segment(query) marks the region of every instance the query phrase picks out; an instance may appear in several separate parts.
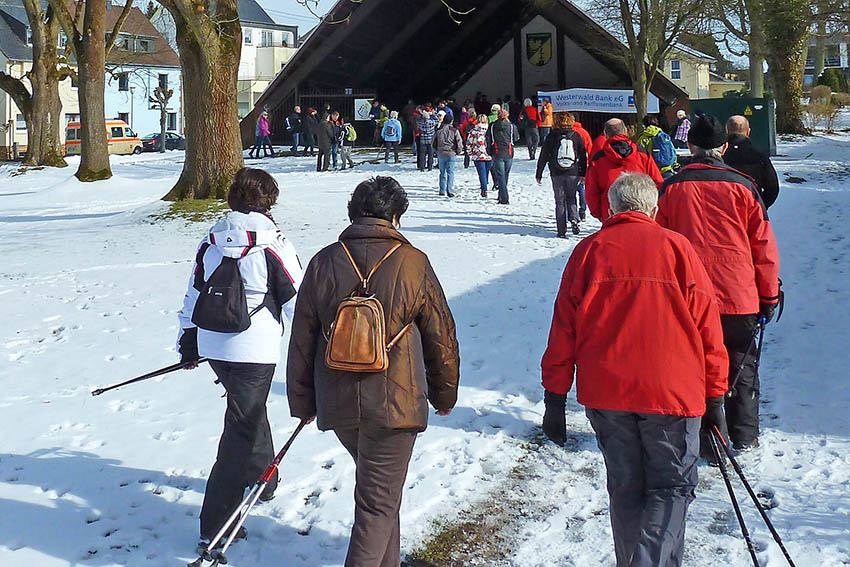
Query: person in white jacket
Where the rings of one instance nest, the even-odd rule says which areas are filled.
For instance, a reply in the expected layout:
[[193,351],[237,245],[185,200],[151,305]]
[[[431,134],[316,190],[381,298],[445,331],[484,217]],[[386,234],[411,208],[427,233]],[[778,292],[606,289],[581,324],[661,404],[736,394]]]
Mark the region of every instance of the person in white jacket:
[[[184,363],[193,368],[200,357],[206,357],[227,393],[227,408],[216,460],[209,475],[200,520],[201,545],[207,544],[217,533],[243,497],[244,489],[254,483],[275,457],[266,404],[276,365],[279,361],[284,320],[292,321],[296,294],[302,278],[302,269],[294,247],[284,236],[269,213],[280,192],[273,177],[263,170],[244,168],[238,172],[229,190],[228,203],[231,209],[209,232],[199,245],[179,319],[178,350]],[[201,293],[213,293],[210,278],[219,266],[230,267],[234,261],[238,269],[236,278],[241,279],[248,312],[243,317],[250,326],[241,332],[222,332],[202,328],[211,314],[214,318],[218,313],[202,313],[205,303],[197,301]],[[271,499],[278,482],[276,473],[262,495],[263,500]]]

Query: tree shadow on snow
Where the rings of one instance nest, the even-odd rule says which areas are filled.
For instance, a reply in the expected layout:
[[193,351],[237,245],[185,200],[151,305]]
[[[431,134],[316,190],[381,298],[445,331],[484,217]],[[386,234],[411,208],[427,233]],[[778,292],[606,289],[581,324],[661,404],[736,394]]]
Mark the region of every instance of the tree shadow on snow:
[[[0,483],[31,486],[32,497],[13,500],[0,497],[0,556],[6,565],[25,565],[25,558],[32,560],[34,552],[67,561],[69,565],[100,566],[122,564],[140,564],[152,561],[151,565],[180,564],[181,560],[192,559],[198,536],[198,518],[205,479],[122,466],[119,460],[104,458],[91,453],[54,448],[41,450],[25,455],[0,455]],[[303,547],[304,539],[297,529],[268,517],[253,515],[245,522],[250,538],[235,545],[228,555],[232,562],[238,563],[239,557],[269,546],[264,540],[273,540],[275,546]],[[311,526],[310,535],[319,538],[321,545],[344,550],[345,539],[331,536]],[[279,498],[264,507],[282,503]],[[242,559],[243,565],[256,563]]]

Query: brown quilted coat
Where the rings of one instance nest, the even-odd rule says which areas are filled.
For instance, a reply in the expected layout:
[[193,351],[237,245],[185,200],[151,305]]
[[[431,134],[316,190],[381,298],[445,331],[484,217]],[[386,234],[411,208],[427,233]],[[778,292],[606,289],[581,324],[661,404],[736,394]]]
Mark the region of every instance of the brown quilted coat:
[[326,337],[340,301],[358,288],[358,278],[341,246],[335,243],[320,251],[311,261],[306,270],[296,303],[287,367],[287,392],[292,416],[304,419],[316,415],[319,429],[370,427],[423,430],[427,427],[429,401],[437,410],[449,410],[456,404],[459,373],[459,355],[454,321],[441,286],[425,254],[415,248],[388,222],[381,219],[361,218],[352,223],[340,236],[350,251],[361,272],[366,274],[397,241],[405,244],[382,264],[371,280],[370,289],[382,303],[386,316],[387,332],[390,339],[411,320],[415,323],[390,352],[389,370],[381,373],[354,373],[331,370],[325,364]]

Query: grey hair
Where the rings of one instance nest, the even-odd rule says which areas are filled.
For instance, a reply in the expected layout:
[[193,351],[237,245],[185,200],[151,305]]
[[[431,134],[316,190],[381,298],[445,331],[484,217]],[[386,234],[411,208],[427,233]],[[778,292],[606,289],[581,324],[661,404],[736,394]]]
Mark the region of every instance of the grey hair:
[[396,111],[394,110],[390,112],[390,118],[397,118],[398,116],[398,111]]
[[643,212],[649,216],[657,205],[658,195],[658,190],[654,181],[648,175],[637,173],[623,173],[613,183],[608,193],[609,206],[613,214],[631,211]]
[[532,104],[532,102],[530,98],[525,98],[523,102],[524,106],[531,106]]
[[693,158],[711,158],[719,160],[723,160],[723,146],[720,147],[708,149],[698,146],[691,144],[691,147]]
[[627,132],[627,128],[623,120],[617,118],[613,118],[605,122],[603,130],[606,138],[610,138],[616,135],[625,135]]

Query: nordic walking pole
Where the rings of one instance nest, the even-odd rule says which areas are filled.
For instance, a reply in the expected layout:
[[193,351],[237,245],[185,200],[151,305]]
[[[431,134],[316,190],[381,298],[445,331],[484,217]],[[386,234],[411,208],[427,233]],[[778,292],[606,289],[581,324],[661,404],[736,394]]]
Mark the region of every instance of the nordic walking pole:
[[755,567],[760,567],[754,546],[742,515],[741,511],[734,493],[723,456],[719,447],[717,437],[720,435],[713,430],[710,433],[711,444],[718,461],[723,479],[725,483],[744,538],[749,552]]
[[[106,392],[123,386],[142,381],[169,373],[184,368],[193,362],[181,362],[148,373],[126,381],[108,387],[95,389],[92,393],[92,396],[98,396]],[[209,360],[205,357],[203,357],[194,362],[200,364]]]
[[721,446],[728,457],[732,465],[757,508],[766,524],[774,539],[779,546],[790,566],[791,567],[796,567],[784,545],[783,541],[774,527],[767,514],[765,509],[759,501],[750,484],[746,479],[740,466],[725,441],[721,436]]
[[[210,542],[205,550],[199,550],[199,557],[193,562],[188,564],[189,567],[199,567],[205,560],[213,561],[211,567],[227,564],[227,559],[224,554],[232,543],[251,510],[258,500],[264,488],[272,478],[280,463],[297,436],[307,424],[309,420],[301,420],[295,430],[253,487]],[[221,550],[214,550],[215,546],[222,540],[229,528],[230,533]]]

